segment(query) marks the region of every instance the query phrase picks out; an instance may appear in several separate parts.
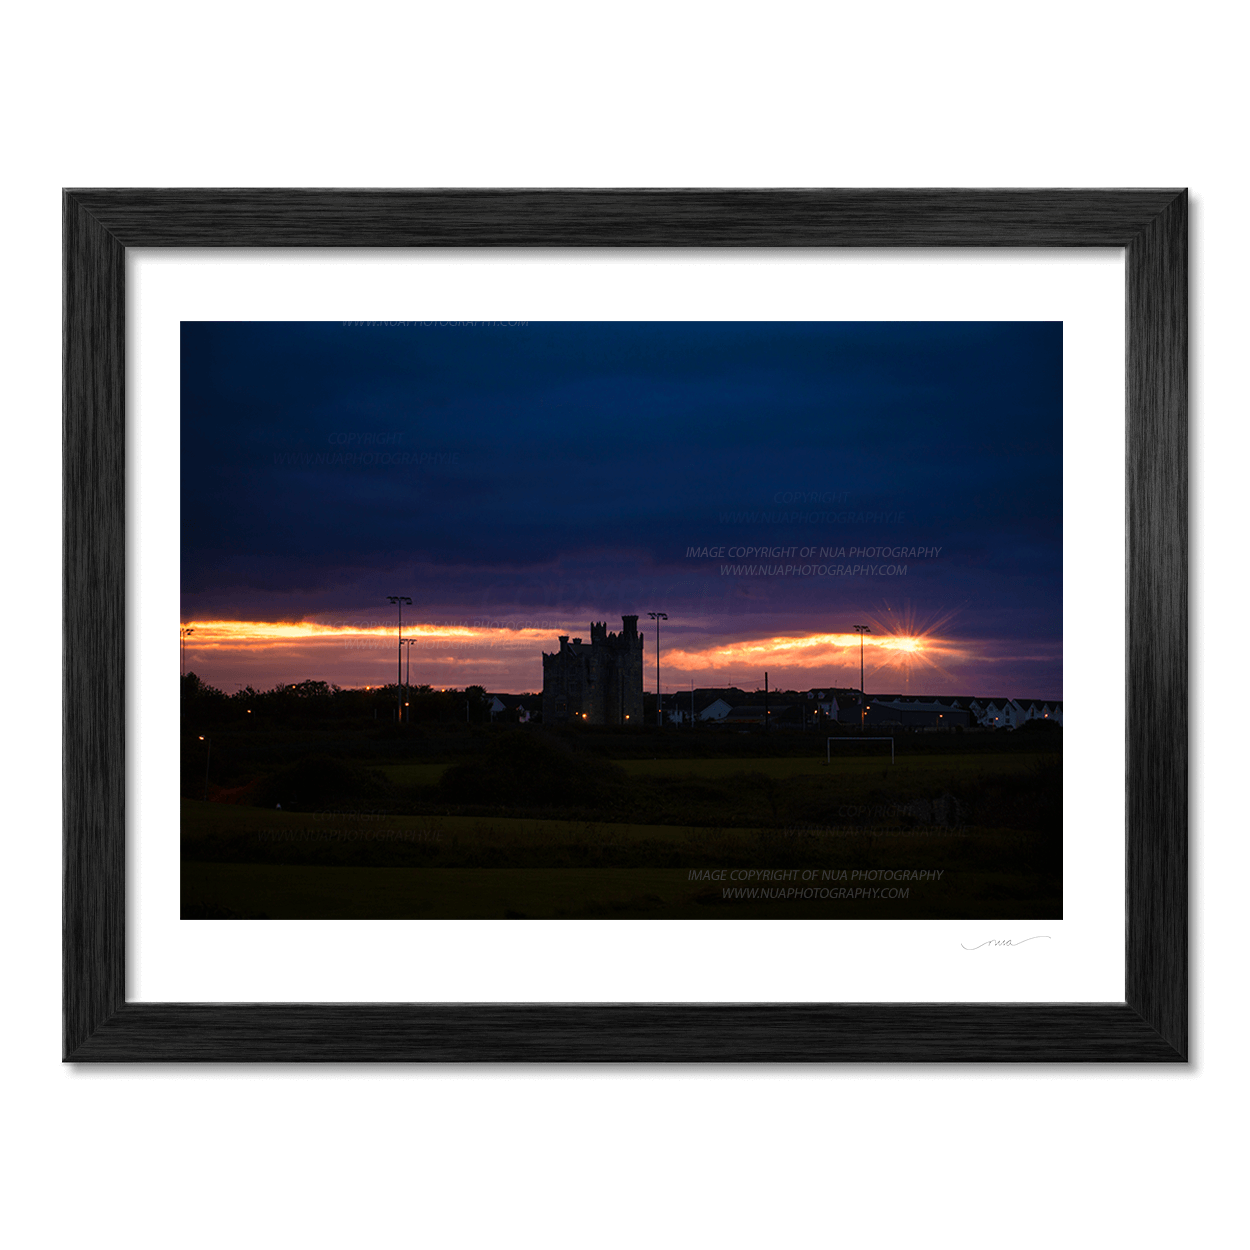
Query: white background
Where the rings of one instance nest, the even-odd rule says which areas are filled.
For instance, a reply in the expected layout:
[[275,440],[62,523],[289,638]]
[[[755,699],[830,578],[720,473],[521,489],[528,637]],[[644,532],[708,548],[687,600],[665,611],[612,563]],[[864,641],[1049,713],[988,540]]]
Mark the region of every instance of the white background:
[[[626,6],[224,4],[188,9],[123,4],[22,9],[6,23],[3,355],[6,525],[4,924],[7,980],[4,1227],[15,1244],[169,1245],[812,1244],[999,1246],[1231,1244],[1241,1232],[1245,1101],[1245,828],[1239,671],[1214,645],[1240,650],[1245,484],[1245,38],[1226,4],[964,4],[686,6],[669,2]],[[59,1064],[59,552],[60,186],[123,185],[1187,185],[1191,188],[1192,878],[1192,1063],[1183,1069],[887,1068],[704,1070],[77,1069]]]
[[[1123,634],[1118,626],[1089,643],[1088,621],[1123,621],[1123,530],[1124,285],[1122,249],[877,252],[873,251],[506,253],[135,251],[128,259],[128,654],[127,659],[128,999],[156,1001],[1123,1001],[1123,795],[1107,778],[1123,775]],[[170,814],[178,810],[178,741],[167,729],[177,701],[179,590],[178,432],[180,320],[630,320],[663,319],[854,320],[1032,319],[1063,322],[1065,700],[1064,904],[1062,921],[664,922],[568,922],[300,922],[211,925],[179,922],[179,848]],[[1008,951],[982,945],[989,940],[1029,943]]]

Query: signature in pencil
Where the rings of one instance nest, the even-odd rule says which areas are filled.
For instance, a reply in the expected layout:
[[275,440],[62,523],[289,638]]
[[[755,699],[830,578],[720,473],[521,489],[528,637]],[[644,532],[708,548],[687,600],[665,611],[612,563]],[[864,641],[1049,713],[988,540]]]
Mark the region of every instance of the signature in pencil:
[[1020,946],[1027,942],[1044,938],[1049,940],[1050,935],[1035,935],[1035,936],[1017,941],[1010,939],[990,939],[973,947],[968,947],[961,943],[962,948],[966,950],[975,950],[985,946],[1007,947]]

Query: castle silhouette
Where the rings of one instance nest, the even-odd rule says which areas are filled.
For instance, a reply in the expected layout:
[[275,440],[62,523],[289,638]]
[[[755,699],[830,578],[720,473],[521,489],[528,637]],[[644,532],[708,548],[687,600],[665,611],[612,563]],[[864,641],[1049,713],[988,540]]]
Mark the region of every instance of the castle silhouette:
[[643,638],[637,630],[638,615],[624,615],[621,633],[609,633],[605,623],[591,623],[589,645],[580,638],[559,637],[559,649],[553,653],[543,653],[543,689],[542,716],[544,724],[641,725],[643,721]]

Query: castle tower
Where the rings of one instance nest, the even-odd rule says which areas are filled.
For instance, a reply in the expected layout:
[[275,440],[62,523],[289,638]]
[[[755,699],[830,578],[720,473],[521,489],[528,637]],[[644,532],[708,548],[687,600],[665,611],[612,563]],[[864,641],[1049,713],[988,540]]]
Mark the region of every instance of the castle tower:
[[543,724],[641,725],[642,721],[643,669],[643,637],[638,633],[636,616],[622,616],[622,629],[619,634],[608,632],[606,622],[591,622],[589,644],[578,638],[559,636],[559,649],[554,653],[543,653]]

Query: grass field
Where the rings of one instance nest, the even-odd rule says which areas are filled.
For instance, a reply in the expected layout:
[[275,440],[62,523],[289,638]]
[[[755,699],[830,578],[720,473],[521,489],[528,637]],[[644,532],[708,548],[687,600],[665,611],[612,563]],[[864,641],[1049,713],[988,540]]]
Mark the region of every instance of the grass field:
[[[519,845],[565,844],[582,839],[609,844],[706,835],[703,829],[684,830],[671,826],[497,816],[483,817],[436,814],[416,816],[366,812],[334,813],[301,813],[183,800],[181,826],[184,841],[199,843],[213,837],[240,839],[267,833],[274,844],[297,845],[349,841],[402,842],[406,838],[414,844],[432,844],[476,838],[499,837]],[[744,837],[756,831],[733,830]]]
[[375,765],[392,783],[403,786],[434,786],[450,765],[441,763],[390,763]]
[[[1047,840],[1016,830],[850,824],[785,829],[689,826],[497,816],[294,813],[183,800],[183,915],[206,918],[702,918],[1058,918],[1062,912],[1061,880]],[[770,881],[744,881],[747,870],[792,873],[787,889],[809,874],[815,886],[828,889],[877,888],[851,874],[882,870],[933,873],[935,880],[898,882],[906,897],[795,897],[755,900],[725,896],[732,883],[773,886]],[[707,871],[725,874],[724,884],[691,876]]]
[[467,869],[342,867],[188,862],[182,865],[183,918],[348,919],[824,919],[1053,919],[1061,916],[1061,899],[1028,891],[1011,874],[969,873],[939,881],[907,885],[908,898],[781,899],[758,901],[725,898],[723,888],[689,881],[687,871],[658,869]]
[[[1018,754],[1003,757],[934,755],[928,756],[899,756],[893,765],[889,762],[887,745],[876,753],[851,755],[842,746],[827,765],[823,753],[806,758],[634,759],[615,761],[630,776],[722,780],[729,777],[755,773],[780,780],[800,776],[825,777],[835,781],[892,780],[899,782],[991,771],[1000,774],[1019,774],[1052,757],[1040,754]],[[434,786],[450,765],[437,763],[392,763],[375,765],[392,783],[405,786]]]
[[656,777],[692,777],[700,779],[722,780],[737,775],[758,774],[777,779],[797,777],[820,777],[835,786],[858,782],[886,780],[900,785],[952,776],[969,776],[989,772],[999,775],[1017,775],[1028,771],[1052,756],[1021,754],[1006,757],[964,756],[900,756],[891,764],[886,744],[880,754],[855,756],[837,755],[827,764],[823,754],[818,758],[783,758],[638,760],[619,761],[617,765],[633,776]]
[[[656,735],[650,760],[642,736],[625,744],[516,733],[465,740],[474,749],[433,759],[361,758],[315,746],[314,736],[257,738],[274,759],[245,769],[235,744],[233,780],[205,802],[184,796],[180,828],[185,918],[840,918],[1058,918],[1062,912],[1062,758],[1057,741],[1026,751],[1014,740],[998,752],[951,742],[949,751],[920,751],[909,741],[893,763],[884,750],[845,748],[826,764],[822,739],[771,754],[763,740],[751,756],[710,751],[708,758],[685,758],[678,740]],[[785,888],[785,895],[740,893]]]

